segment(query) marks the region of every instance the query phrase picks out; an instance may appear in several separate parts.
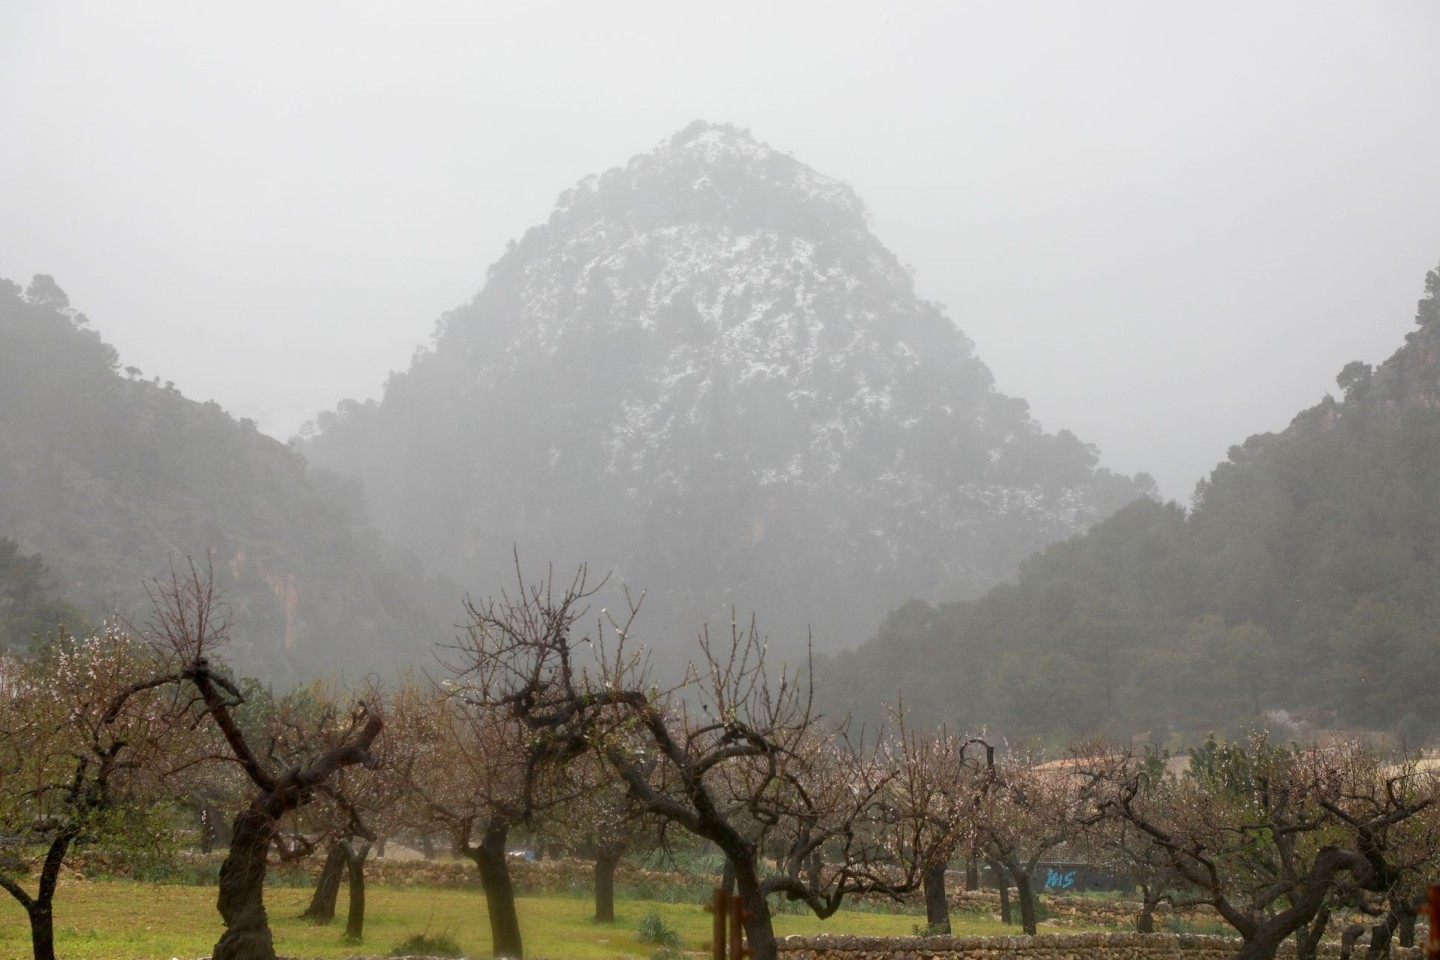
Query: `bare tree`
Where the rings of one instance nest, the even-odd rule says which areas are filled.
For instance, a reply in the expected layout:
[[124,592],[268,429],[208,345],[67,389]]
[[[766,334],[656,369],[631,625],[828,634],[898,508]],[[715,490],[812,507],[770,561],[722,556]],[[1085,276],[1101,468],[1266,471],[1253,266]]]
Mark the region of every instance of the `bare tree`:
[[[1136,932],[1153,933],[1155,913],[1161,903],[1185,906],[1187,901],[1177,899],[1175,893],[1180,880],[1169,867],[1166,859],[1144,834],[1125,821],[1108,819],[1090,808],[1077,812],[1080,829],[1071,846],[1077,857],[1095,868],[1125,877],[1139,889],[1141,904],[1135,920]],[[1175,777],[1169,768],[1169,756],[1148,748],[1137,758],[1128,749],[1097,742],[1070,750],[1071,756],[1081,758],[1080,767],[1090,781],[1090,803],[1105,795],[1102,784],[1113,779],[1120,768],[1130,762],[1138,763],[1138,782],[1141,790],[1147,792],[1163,788]]]
[[495,956],[521,958],[523,946],[507,854],[510,833],[518,827],[535,825],[544,811],[583,794],[586,784],[567,765],[586,750],[583,742],[545,736],[534,727],[533,716],[549,708],[552,694],[544,678],[550,664],[538,653],[564,650],[564,671],[570,671],[571,632],[592,592],[582,568],[568,585],[555,585],[549,576],[532,584],[519,572],[515,588],[481,604],[466,600],[466,630],[440,657],[449,675],[427,696],[417,691],[407,696],[405,724],[425,731],[431,746],[416,758],[410,781],[426,817],[448,829],[456,853],[476,863],[486,901]]
[[949,862],[962,847],[969,851],[978,831],[986,796],[995,784],[994,749],[981,738],[952,735],[943,729],[923,736],[908,727],[902,707],[894,712],[897,737],[887,745],[888,759],[898,772],[885,794],[897,813],[895,844],[901,855],[911,859],[921,876],[929,931],[948,935],[951,930],[945,879]]
[[[1423,770],[1413,756],[1402,756],[1390,763],[1377,752],[1352,744],[1332,749],[1331,793],[1321,803],[1355,839],[1357,850],[1383,862],[1386,881],[1378,891],[1353,882],[1336,887],[1336,903],[1379,919],[1366,930],[1371,936],[1367,955],[1373,959],[1388,954],[1391,939],[1398,934],[1401,946],[1413,947],[1417,905],[1424,900],[1424,892],[1440,853],[1440,781],[1432,770]],[[1392,822],[1385,812],[1416,807],[1413,814]]]
[[614,923],[615,877],[619,864],[632,850],[653,848],[664,839],[662,825],[632,804],[623,784],[616,781],[596,754],[587,753],[570,762],[569,777],[574,786],[569,800],[546,811],[541,827],[545,835],[579,856],[592,858],[595,907],[594,922]]
[[244,701],[239,689],[212,658],[228,639],[229,619],[214,590],[211,578],[191,566],[186,575],[175,574],[152,590],[154,605],[150,631],[153,641],[180,665],[179,678],[193,690],[197,709],[210,720],[226,746],[225,758],[238,766],[254,790],[249,804],[235,818],[231,846],[220,871],[218,908],[226,928],[212,954],[214,960],[274,960],[275,952],[263,901],[268,854],[283,816],[312,802],[319,795],[338,796],[334,783],[341,769],[356,765],[374,767],[378,760],[373,748],[384,726],[377,696],[358,700],[348,712],[327,705],[311,723],[293,720],[274,729],[264,744],[254,743],[237,721],[236,710]]
[[[733,867],[750,946],[756,960],[775,960],[776,949],[768,897],[778,895],[805,903],[820,917],[832,915],[847,895],[866,891],[901,895],[920,885],[915,863],[899,856],[891,843],[895,814],[881,796],[896,774],[875,752],[851,743],[843,728],[823,728],[813,711],[807,680],[795,669],[767,670],[765,644],[754,625],[733,624],[728,639],[715,645],[702,633],[699,660],[677,690],[658,687],[630,647],[635,604],[619,618],[603,613],[594,635],[575,636],[586,595],[583,572],[566,587],[554,587],[549,579],[478,610],[485,630],[470,633],[465,697],[505,715],[525,729],[526,750],[516,758],[522,772],[561,766],[588,750],[595,752],[625,785],[631,800],[647,813],[717,845]],[[543,778],[519,780],[520,811],[534,811]],[[761,852],[774,857],[779,869],[767,875],[761,868]]]
[[[334,916],[342,879],[349,882],[345,939],[356,942],[363,938],[366,898],[365,867],[372,850],[400,825],[402,801],[408,789],[415,744],[393,711],[389,711],[384,735],[371,770],[357,771],[351,767],[338,770],[328,788],[318,793],[315,802],[292,816],[303,816],[305,845],[327,851],[311,902],[302,916],[317,923],[328,923]],[[333,711],[342,693],[330,682],[316,682],[291,693],[282,703],[282,709],[298,698],[312,705],[307,712],[313,725],[320,711]]]
[[981,819],[980,833],[987,858],[1001,870],[1000,884],[1015,883],[1024,934],[1037,934],[1037,893],[1034,873],[1041,859],[1076,836],[1090,779],[1075,766],[1074,759],[1045,764],[1037,750],[1019,749],[1008,752],[998,766],[995,787],[987,793]]
[[[919,862],[902,857],[892,842],[898,817],[883,795],[897,773],[874,752],[850,741],[843,729],[823,729],[811,711],[808,685],[789,670],[772,679],[766,669],[764,644],[753,624],[734,628],[729,642],[717,649],[702,635],[700,665],[693,669],[684,693],[693,700],[654,696],[640,676],[607,676],[610,723],[636,724],[649,740],[643,750],[612,742],[601,721],[589,734],[641,808],[717,845],[730,862],[746,916],[745,931],[754,956],[765,960],[776,955],[769,897],[776,895],[804,903],[819,917],[831,916],[849,894],[880,892],[898,896],[919,886]],[[762,851],[774,857],[778,870],[766,876],[761,869]]]
[[1304,750],[1276,747],[1259,734],[1244,743],[1223,745],[1201,756],[1186,776],[1147,784],[1142,764],[1128,757],[1095,781],[1107,789],[1094,801],[1097,812],[1134,826],[1161,855],[1166,866],[1184,883],[1190,901],[1210,905],[1241,936],[1240,960],[1270,960],[1286,937],[1297,935],[1301,955],[1312,954],[1333,910],[1364,895],[1383,895],[1398,888],[1410,871],[1400,839],[1405,825],[1435,804],[1434,784],[1416,779],[1413,769],[1387,770],[1374,755],[1353,744]]
[[301,916],[318,924],[327,924],[334,918],[342,879],[348,883],[348,894],[345,940],[358,943],[363,937],[366,906],[366,886],[365,867],[370,854],[382,837],[375,827],[377,819],[387,812],[383,807],[376,807],[369,793],[342,770],[336,777],[333,797],[324,798],[312,806],[323,808],[321,813],[305,818],[311,837],[307,845],[325,849],[326,854],[311,901]]
[[[0,854],[0,885],[25,909],[30,925],[34,960],[54,959],[53,906],[60,870],[71,849],[83,840],[138,848],[154,825],[149,823],[164,792],[157,781],[174,739],[186,732],[181,710],[153,678],[166,676],[166,665],[122,631],[109,627],[86,639],[59,638],[31,662],[20,662],[0,653],[0,835],[18,838],[21,843]],[[33,894],[24,887],[24,877],[38,865],[38,884]],[[37,865],[24,852],[36,846],[43,852]]]
[[511,830],[527,818],[523,805],[524,744],[504,737],[505,730],[487,724],[484,714],[464,712],[453,698],[443,694],[434,702],[437,747],[427,759],[431,762],[414,766],[411,783],[421,798],[425,818],[449,831],[454,852],[474,862],[479,873],[490,921],[493,953],[497,956],[523,958],[523,947],[507,855]]

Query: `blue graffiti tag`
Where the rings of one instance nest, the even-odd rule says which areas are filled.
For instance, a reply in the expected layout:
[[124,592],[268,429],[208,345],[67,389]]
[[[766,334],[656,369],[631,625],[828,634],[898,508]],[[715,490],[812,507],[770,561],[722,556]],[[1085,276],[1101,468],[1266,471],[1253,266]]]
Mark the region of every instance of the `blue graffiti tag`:
[[1075,881],[1075,870],[1062,873],[1054,869],[1048,869],[1045,884],[1045,889],[1067,889],[1073,886]]

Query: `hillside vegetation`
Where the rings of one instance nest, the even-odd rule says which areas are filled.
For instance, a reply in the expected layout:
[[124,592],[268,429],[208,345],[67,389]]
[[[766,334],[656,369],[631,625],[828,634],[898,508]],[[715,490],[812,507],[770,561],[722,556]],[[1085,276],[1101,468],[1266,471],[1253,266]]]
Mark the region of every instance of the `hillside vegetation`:
[[1351,362],[1337,379],[1344,393],[1299,414],[1284,432],[1249,437],[1197,489],[1191,509],[1140,499],[1094,529],[1027,559],[1016,583],[999,587],[976,600],[935,606],[914,601],[894,611],[871,641],[820,666],[818,689],[834,709],[880,719],[879,699],[900,699],[923,721],[1050,739],[1097,731],[1126,735],[1147,730],[1156,739],[1267,723],[1278,730],[1366,729],[1398,733],[1413,745],[1440,733],[1440,532],[1440,271],[1432,271],[1407,343],[1378,368]]
[[64,607],[45,608],[61,596],[94,622],[117,614],[143,623],[150,607],[146,584],[188,563],[209,564],[235,616],[233,662],[245,673],[273,680],[379,668],[412,658],[449,636],[462,593],[452,585],[422,580],[395,551],[360,524],[363,508],[353,487],[309,473],[302,457],[211,403],[194,403],[169,385],[121,370],[117,352],[96,333],[50,277],[41,275],[26,288],[0,279],[0,539],[0,563],[8,562],[0,614],[27,618],[14,629],[27,631],[37,616],[65,616]]

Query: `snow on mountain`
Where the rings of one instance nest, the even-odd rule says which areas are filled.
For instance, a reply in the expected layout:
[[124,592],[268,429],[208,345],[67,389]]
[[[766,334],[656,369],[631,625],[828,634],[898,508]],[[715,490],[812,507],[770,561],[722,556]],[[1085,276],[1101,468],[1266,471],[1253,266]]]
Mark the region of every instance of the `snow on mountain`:
[[1011,575],[1026,553],[1085,528],[1148,487],[1097,469],[1095,452],[1068,433],[1044,435],[1022,402],[998,393],[970,343],[938,306],[916,298],[911,275],[875,237],[855,191],[732,127],[698,122],[651,151],[563,193],[546,224],[533,228],[497,262],[475,300],[442,318],[433,348],[391,381],[380,404],[345,404],[305,446],[314,464],[363,479],[378,524],[419,556],[483,593],[503,587],[513,549],[530,562],[589,563],[651,593],[646,621],[668,634],[754,608],[773,635],[804,636],[808,624],[819,646],[850,645],[866,638],[888,608],[910,597],[937,599],[968,595]]

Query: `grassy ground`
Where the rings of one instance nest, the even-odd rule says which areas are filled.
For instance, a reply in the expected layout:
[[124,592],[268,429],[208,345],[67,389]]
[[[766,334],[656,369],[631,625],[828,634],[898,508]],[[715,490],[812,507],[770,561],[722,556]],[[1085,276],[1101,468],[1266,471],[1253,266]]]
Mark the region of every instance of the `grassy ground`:
[[[192,958],[207,956],[222,930],[214,904],[215,888],[120,881],[72,880],[63,881],[56,898],[57,954],[62,958],[101,960]],[[388,954],[393,947],[416,933],[449,934],[470,957],[489,957],[490,945],[484,898],[478,891],[370,885],[364,943],[343,943],[345,892],[342,887],[339,919],[321,928],[297,918],[309,902],[310,889],[282,887],[267,889],[267,906],[278,952],[283,956],[313,958]],[[615,924],[592,924],[593,904],[587,899],[552,896],[519,898],[518,907],[527,956],[533,960],[603,960],[622,957],[649,958],[656,947],[637,941],[636,930],[641,916],[653,909],[682,936],[685,951],[698,951],[710,936],[710,917],[699,905],[630,900],[617,902]],[[911,935],[923,916],[844,910],[823,923],[810,915],[784,914],[776,917],[777,934],[840,933],[885,936]],[[30,955],[29,929],[23,910],[7,898],[0,900],[0,960],[23,960]],[[1016,930],[956,915],[957,933],[993,934]]]

